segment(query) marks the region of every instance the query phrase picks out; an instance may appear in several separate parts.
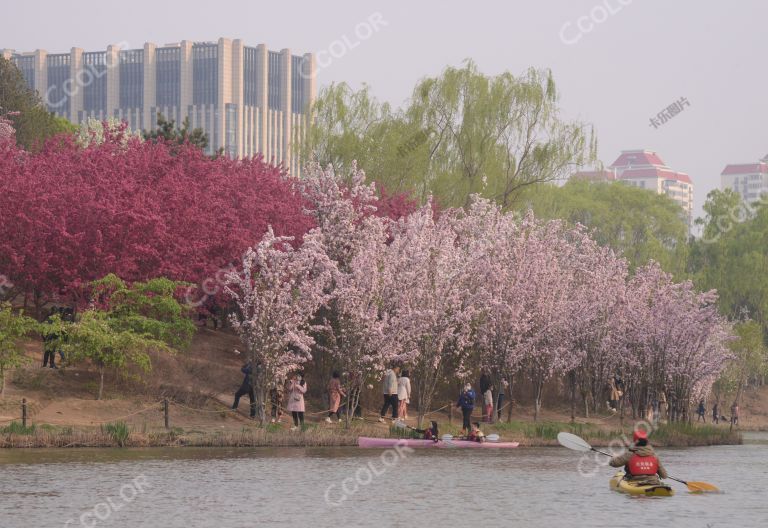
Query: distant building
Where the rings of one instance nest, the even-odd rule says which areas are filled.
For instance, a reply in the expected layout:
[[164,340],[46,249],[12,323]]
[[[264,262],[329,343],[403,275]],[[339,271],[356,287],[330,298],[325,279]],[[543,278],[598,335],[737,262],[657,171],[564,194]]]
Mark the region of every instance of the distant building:
[[728,164],[721,173],[721,190],[730,189],[739,194],[743,202],[748,203],[752,203],[760,199],[762,194],[768,194],[768,155],[757,163],[739,164]]
[[691,227],[693,210],[693,183],[687,174],[670,169],[655,152],[647,150],[626,150],[609,166],[607,170],[578,172],[571,177],[591,181],[618,181],[644,189],[650,190],[660,194],[665,194],[681,206],[684,212],[688,226]]
[[191,127],[204,129],[209,139],[209,154],[221,149],[231,157],[252,157],[260,152],[268,162],[281,163],[295,174],[299,170],[298,154],[292,146],[306,133],[309,108],[315,97],[315,63],[313,54],[293,55],[287,48],[277,52],[268,50],[264,44],[251,48],[241,41],[221,38],[216,42],[196,42],[188,41],[160,46],[148,42],[140,49],[123,49],[111,45],[104,51],[87,52],[75,47],[68,53],[53,54],[42,50],[26,53],[2,50],[3,56],[13,61],[21,70],[28,84],[39,93],[51,111],[77,124],[91,118],[103,119],[114,117],[127,121],[132,129],[152,129],[156,127],[158,112],[180,124],[188,116]]

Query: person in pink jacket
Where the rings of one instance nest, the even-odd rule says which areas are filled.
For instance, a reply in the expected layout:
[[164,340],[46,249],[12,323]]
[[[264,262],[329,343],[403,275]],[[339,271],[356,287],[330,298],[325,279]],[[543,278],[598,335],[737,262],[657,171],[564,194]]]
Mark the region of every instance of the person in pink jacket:
[[287,403],[287,411],[292,413],[294,425],[290,430],[297,430],[301,424],[302,428],[304,424],[305,403],[304,396],[307,390],[307,385],[301,374],[293,373],[290,378],[286,387]]
[[333,414],[336,414],[338,420],[340,421],[339,409],[342,397],[347,396],[341,385],[339,371],[333,371],[331,380],[329,382],[327,387],[329,399],[329,408],[328,415],[325,420],[328,423],[332,423],[332,419]]

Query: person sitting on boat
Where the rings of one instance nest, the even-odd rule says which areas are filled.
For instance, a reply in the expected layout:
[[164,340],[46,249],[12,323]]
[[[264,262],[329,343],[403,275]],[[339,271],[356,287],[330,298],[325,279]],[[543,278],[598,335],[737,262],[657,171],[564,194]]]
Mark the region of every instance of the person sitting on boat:
[[481,443],[485,442],[485,434],[481,431],[479,422],[472,423],[471,429],[467,437],[467,440],[476,442]]
[[422,430],[420,429],[416,429],[416,432],[424,434],[423,439],[428,440],[432,440],[435,442],[439,441],[438,425],[436,421],[431,421],[430,427],[426,429]]
[[633,435],[634,445],[630,445],[625,453],[618,456],[612,457],[609,463],[611,467],[624,467],[625,475],[624,479],[644,485],[660,484],[659,478],[663,479],[669,477],[666,471],[648,440],[648,433],[643,429],[636,429]]

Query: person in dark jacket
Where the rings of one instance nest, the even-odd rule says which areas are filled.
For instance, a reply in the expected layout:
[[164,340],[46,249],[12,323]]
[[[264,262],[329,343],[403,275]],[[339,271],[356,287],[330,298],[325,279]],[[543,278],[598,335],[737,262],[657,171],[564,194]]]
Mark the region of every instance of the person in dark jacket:
[[625,475],[625,479],[643,485],[656,485],[660,484],[659,478],[663,479],[668,477],[667,472],[649,442],[647,432],[642,429],[636,429],[633,436],[634,444],[629,446],[625,452],[618,456],[612,457],[609,463],[611,467],[624,467]]
[[714,424],[719,424],[719,408],[717,400],[713,405],[712,412],[712,420]]
[[250,402],[250,417],[255,419],[256,411],[256,406],[254,389],[251,383],[251,376],[253,367],[251,361],[248,361],[241,369],[241,371],[244,375],[244,379],[240,387],[236,393],[232,409],[237,410],[240,399],[243,395],[248,394]]
[[704,400],[700,400],[700,401],[698,405],[697,412],[697,422],[703,420],[706,424],[706,420],[705,416],[706,410]]
[[457,402],[456,407],[462,409],[463,423],[463,428],[461,434],[463,436],[467,435],[471,429],[471,417],[474,407],[476,395],[474,390],[472,390],[471,384],[467,383]]

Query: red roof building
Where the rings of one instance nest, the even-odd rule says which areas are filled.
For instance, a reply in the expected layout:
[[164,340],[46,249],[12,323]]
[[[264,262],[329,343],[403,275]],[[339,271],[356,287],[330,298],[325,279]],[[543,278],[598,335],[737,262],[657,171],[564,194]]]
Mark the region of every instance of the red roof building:
[[577,172],[572,178],[606,182],[614,180],[669,196],[683,208],[690,229],[692,220],[693,200],[693,184],[688,174],[673,170],[666,165],[657,153],[647,150],[627,150],[621,152],[620,156],[606,170]]
[[730,189],[739,194],[743,202],[750,204],[760,200],[762,195],[768,194],[768,155],[760,161],[756,163],[732,164],[727,165],[721,173],[721,189]]

